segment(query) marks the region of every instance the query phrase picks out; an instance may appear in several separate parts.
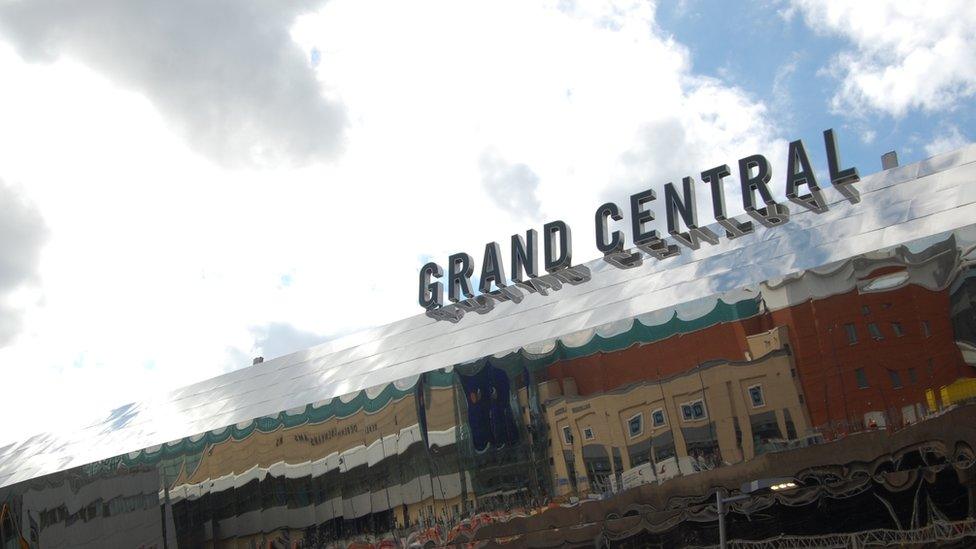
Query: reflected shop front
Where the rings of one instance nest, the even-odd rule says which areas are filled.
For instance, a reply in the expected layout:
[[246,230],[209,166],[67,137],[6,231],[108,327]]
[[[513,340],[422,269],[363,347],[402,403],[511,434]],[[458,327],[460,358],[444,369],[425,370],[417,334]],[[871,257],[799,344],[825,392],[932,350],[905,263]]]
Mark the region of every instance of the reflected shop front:
[[[976,541],[976,146],[861,178],[857,204],[833,188],[823,189],[829,210],[819,213],[794,208],[788,222],[772,228],[758,223],[752,233],[622,267],[610,256],[574,267],[577,281],[552,277],[548,286],[514,300],[464,301],[174,391],[157,401],[130,404],[76,434],[44,434],[0,449],[0,492],[2,547],[559,547],[705,547],[719,544],[718,498],[739,498],[724,507],[729,546],[752,547],[777,536],[783,546],[880,543],[967,547]],[[791,478],[793,488],[745,494],[742,485],[765,478]]]

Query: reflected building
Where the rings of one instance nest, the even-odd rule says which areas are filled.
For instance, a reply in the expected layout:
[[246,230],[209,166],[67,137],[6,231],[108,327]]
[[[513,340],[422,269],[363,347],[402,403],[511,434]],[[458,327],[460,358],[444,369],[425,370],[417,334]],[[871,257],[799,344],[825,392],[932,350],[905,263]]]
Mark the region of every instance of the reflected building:
[[180,468],[168,494],[182,532],[188,535],[183,544],[195,545],[213,543],[222,539],[265,538],[267,532],[314,529],[316,538],[330,541],[384,533],[389,536],[418,524],[435,523],[448,517],[456,519],[474,498],[470,469],[463,468],[458,448],[457,395],[451,375],[428,375],[400,388],[393,384],[376,391],[365,391],[291,411],[283,425],[256,426],[248,433],[209,444],[192,469]]
[[49,433],[0,448],[0,547],[431,547],[438,546],[701,547],[718,543],[716,494],[735,495],[746,482],[762,478],[793,478],[797,489],[744,499],[732,505],[727,518],[730,537],[746,545],[774,537],[810,547],[839,535],[852,544],[882,534],[894,541],[965,547],[976,542],[976,371],[976,319],[972,268],[976,246],[976,146],[863,178],[860,205],[834,199],[827,214],[798,213],[788,224],[672,257],[623,270],[601,259],[587,264],[592,280],[446,322],[421,315],[173,391],[157,402],[132,403],[76,433]]
[[[578,393],[575,379],[568,377],[546,382],[545,387],[553,399],[547,402],[552,447],[557,449],[554,472],[557,496],[603,494],[647,483],[660,483],[676,476],[741,462],[767,451],[808,443],[808,438],[820,436],[810,428],[784,330],[780,328],[749,338],[758,358],[736,362],[715,359],[679,375],[651,378],[609,391],[583,396]],[[652,360],[653,355],[645,354],[645,360]]]
[[967,366],[955,341],[952,318],[947,313],[951,308],[951,288],[962,266],[957,240],[952,236],[916,252],[905,246],[867,255],[762,286],[763,295],[772,309],[771,322],[790,326],[799,372],[814,425],[830,437],[871,426],[883,427],[892,422],[897,426],[912,423],[933,410],[926,407],[925,390],[948,384],[959,378],[973,376],[972,366]]
[[951,319],[954,337],[963,359],[969,366],[976,367],[976,274],[970,266],[961,272],[951,285],[950,292]]

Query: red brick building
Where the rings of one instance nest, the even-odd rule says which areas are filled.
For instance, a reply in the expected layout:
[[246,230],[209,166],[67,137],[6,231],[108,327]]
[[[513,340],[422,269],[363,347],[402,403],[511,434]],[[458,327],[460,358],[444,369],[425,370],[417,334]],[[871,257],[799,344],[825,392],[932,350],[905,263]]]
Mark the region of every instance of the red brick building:
[[951,316],[950,274],[958,271],[954,243],[949,240],[921,258],[901,248],[882,258],[851,262],[822,273],[808,272],[801,277],[760,285],[763,304],[760,314],[750,318],[727,322],[619,351],[562,361],[550,367],[550,378],[573,378],[579,395],[591,395],[649,379],[664,378],[688,371],[709,360],[749,360],[748,336],[782,326],[788,327],[789,345],[812,426],[827,437],[871,427],[898,426],[915,421],[928,412],[925,392],[975,374],[956,346]]

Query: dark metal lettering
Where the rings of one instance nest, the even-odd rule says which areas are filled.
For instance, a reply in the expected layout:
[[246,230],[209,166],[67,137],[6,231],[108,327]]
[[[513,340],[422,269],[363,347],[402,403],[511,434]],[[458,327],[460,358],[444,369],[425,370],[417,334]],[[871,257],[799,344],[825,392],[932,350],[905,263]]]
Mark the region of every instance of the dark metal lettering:
[[437,309],[429,309],[425,315],[437,321],[448,321],[452,323],[457,323],[464,316],[465,311],[460,309],[454,303]]
[[673,244],[668,243],[661,239],[656,239],[637,246],[642,251],[651,255],[660,260],[675,256],[680,255],[681,251],[679,247]]
[[530,293],[538,293],[544,296],[548,296],[548,290],[558,291],[563,284],[557,279],[548,275],[542,277],[534,278],[518,284],[519,287],[524,289]]
[[[786,196],[792,202],[818,214],[826,212],[828,208],[816,179],[815,173],[812,168],[802,140],[796,140],[789,144],[787,167]],[[799,188],[804,184],[810,189],[807,194],[799,195]]]
[[629,250],[604,255],[603,260],[619,269],[628,269],[641,266],[643,262],[643,257],[641,253]]
[[512,282],[521,282],[526,278],[534,278],[539,276],[538,267],[538,234],[536,230],[531,229],[526,232],[526,240],[517,234],[511,236],[512,278]]
[[486,245],[483,260],[479,288],[480,292],[484,294],[489,293],[492,289],[492,284],[499,288],[504,287],[506,283],[505,269],[501,259],[501,252],[499,244],[495,242],[491,242]]
[[752,222],[741,222],[736,219],[727,216],[725,203],[723,178],[732,175],[728,166],[724,164],[701,172],[702,180],[710,185],[711,191],[714,218],[726,231],[727,238],[734,239],[752,233],[754,229]]
[[842,169],[840,168],[841,160],[839,148],[832,129],[828,129],[823,132],[828,163],[829,174],[832,185],[847,198],[850,202],[855,204],[860,201],[860,196],[859,192],[853,185],[860,180],[857,168],[853,167]]
[[431,281],[432,278],[439,278],[443,276],[443,271],[441,267],[433,262],[429,262],[421,268],[419,276],[419,305],[427,310],[443,306],[443,286],[441,282],[437,281]]
[[631,201],[632,237],[635,245],[638,245],[658,240],[660,239],[658,231],[653,229],[644,232],[644,224],[654,221],[655,217],[652,211],[642,209],[645,204],[656,199],[656,194],[654,190],[649,189],[633,195],[632,194]]
[[591,272],[588,267],[581,265],[577,265],[556,272],[549,276],[555,277],[561,281],[571,285],[576,285],[588,282],[591,278]]
[[[739,160],[739,171],[744,211],[754,219],[765,226],[772,227],[783,224],[789,221],[789,209],[784,205],[778,204],[774,199],[768,185],[771,178],[771,168],[767,159],[762,155],[757,154]],[[765,207],[758,207],[754,193],[758,191]],[[756,175],[752,174],[752,169],[756,169]]]
[[561,220],[557,220],[544,225],[543,229],[544,237],[544,252],[545,268],[547,272],[551,273],[570,266],[572,258],[572,252],[571,231],[567,224]]
[[[698,227],[697,210],[693,179],[685,176],[682,180],[682,195],[678,194],[672,182],[665,185],[665,201],[668,232],[680,243],[692,249],[698,249],[702,240],[714,245],[718,244],[718,236],[708,228],[702,228]],[[689,230],[684,232],[680,231],[679,217]]]
[[600,206],[597,210],[595,216],[596,241],[598,250],[605,255],[622,251],[624,243],[624,237],[622,232],[616,231],[608,235],[608,226],[607,217],[611,218],[616,221],[620,221],[623,217],[620,210],[619,206],[612,202],[608,202]]
[[[530,228],[524,236],[517,234],[511,236],[512,277],[508,283],[499,243],[486,243],[478,286],[479,296],[475,297],[471,281],[474,260],[466,253],[455,253],[449,257],[447,281],[442,283],[443,270],[434,262],[427,263],[420,271],[418,301],[431,317],[456,322],[467,312],[474,311],[483,314],[493,309],[495,301],[520,303],[527,293],[547,294],[561,288],[564,283],[579,284],[589,280],[591,275],[585,267],[572,268],[572,242],[570,226],[558,219],[544,225],[541,245],[545,274],[539,276],[539,234]],[[648,189],[630,196],[631,226],[634,248],[625,250],[624,231],[610,229],[609,220],[620,221],[624,218],[617,203],[607,202],[597,208],[594,217],[595,240],[604,260],[617,268],[628,269],[643,265],[644,253],[661,260],[681,254],[681,247],[663,237],[658,230],[650,227],[656,216],[647,204],[657,199],[654,189]],[[771,166],[766,156],[755,154],[738,160],[743,207],[749,216],[766,227],[774,227],[789,222],[790,210],[786,203],[777,202],[770,189]],[[698,250],[703,241],[716,245],[720,236],[713,229],[699,225],[694,177],[682,177],[680,188],[671,181],[665,185],[666,231],[680,246]],[[816,213],[828,212],[828,206],[802,140],[789,143],[785,192],[787,200]],[[729,216],[726,208],[723,179],[731,175],[730,166],[723,164],[701,172],[702,181],[710,186],[714,217],[730,240],[755,232],[754,221],[741,221]],[[831,182],[852,203],[859,202],[859,192],[853,186],[859,179],[856,167],[842,168],[836,139],[832,129],[826,129],[824,136]],[[458,305],[438,313],[431,312],[444,308],[444,284],[448,287],[448,299]]]
[[448,268],[448,276],[449,300],[453,302],[457,302],[464,297],[473,297],[470,278],[473,272],[473,260],[469,254],[462,252],[454,254],[449,257]]
[[482,294],[460,301],[456,304],[458,308],[466,312],[474,312],[480,314],[486,314],[494,309],[495,300],[490,296]]
[[513,286],[504,286],[495,291],[490,292],[490,295],[495,299],[501,302],[507,301],[511,301],[517,304],[521,302],[524,298],[524,294],[517,288]]

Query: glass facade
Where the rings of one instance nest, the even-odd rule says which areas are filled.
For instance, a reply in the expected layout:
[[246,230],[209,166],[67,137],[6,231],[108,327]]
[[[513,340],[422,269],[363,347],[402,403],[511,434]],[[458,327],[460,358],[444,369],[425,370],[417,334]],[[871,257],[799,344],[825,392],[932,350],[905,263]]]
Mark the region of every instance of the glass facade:
[[[976,316],[973,266],[976,225],[962,225],[851,255],[845,259],[754,282],[591,327],[566,330],[504,352],[492,352],[342,394],[129,451],[40,474],[30,473],[61,443],[43,438],[0,449],[1,547],[359,547],[429,547],[474,542],[508,543],[514,546],[701,546],[718,543],[715,494],[737,494],[741,485],[761,477],[794,478],[799,487],[736,502],[726,518],[730,539],[759,540],[782,535],[805,539],[888,528],[929,536],[935,524],[950,524],[944,541],[961,540],[974,529],[976,490],[973,447],[976,421]],[[244,373],[234,374],[255,404],[266,397],[269,385]],[[125,407],[112,413],[112,428],[138,429],[138,413]],[[260,367],[301,398],[309,388],[271,366]],[[227,404],[198,399],[218,419]],[[540,326],[558,313],[542,309],[533,322]]]

